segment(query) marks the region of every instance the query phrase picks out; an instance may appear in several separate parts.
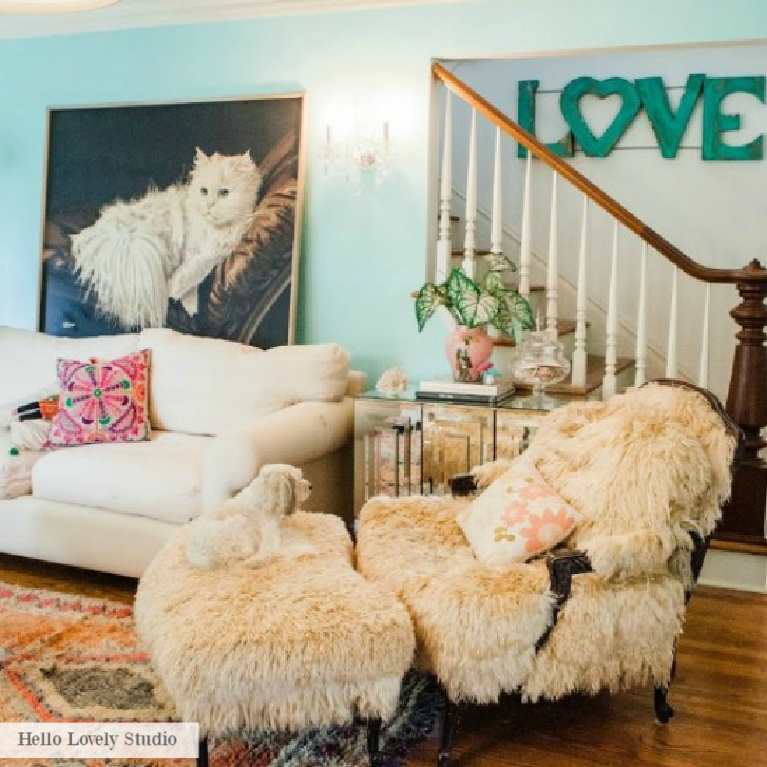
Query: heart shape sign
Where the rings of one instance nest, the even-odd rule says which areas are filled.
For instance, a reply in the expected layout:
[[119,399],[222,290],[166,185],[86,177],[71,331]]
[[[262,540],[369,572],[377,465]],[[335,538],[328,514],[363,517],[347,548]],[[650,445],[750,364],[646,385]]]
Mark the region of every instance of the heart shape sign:
[[[608,155],[639,112],[641,104],[641,99],[633,83],[623,78],[614,77],[604,80],[597,80],[591,77],[580,77],[567,84],[560,97],[560,109],[576,140],[587,156],[604,157]],[[592,95],[601,99],[615,94],[621,98],[621,105],[612,122],[600,137],[596,137],[585,122],[580,109],[580,100],[586,95]]]

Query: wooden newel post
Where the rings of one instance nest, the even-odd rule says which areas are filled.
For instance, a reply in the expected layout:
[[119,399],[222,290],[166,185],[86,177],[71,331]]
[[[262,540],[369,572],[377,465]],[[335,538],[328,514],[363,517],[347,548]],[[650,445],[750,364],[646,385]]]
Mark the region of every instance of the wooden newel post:
[[760,452],[767,444],[760,431],[767,425],[767,335],[764,329],[767,324],[767,307],[764,302],[767,295],[767,271],[756,259],[743,269],[743,279],[735,284],[743,302],[729,312],[741,329],[735,334],[738,341],[735,351],[726,408],[731,417],[740,425],[745,434],[745,455],[734,473],[732,498],[724,509],[723,518],[715,534],[720,539],[758,545],[767,547],[765,536],[765,513],[767,501],[767,464],[760,456]]

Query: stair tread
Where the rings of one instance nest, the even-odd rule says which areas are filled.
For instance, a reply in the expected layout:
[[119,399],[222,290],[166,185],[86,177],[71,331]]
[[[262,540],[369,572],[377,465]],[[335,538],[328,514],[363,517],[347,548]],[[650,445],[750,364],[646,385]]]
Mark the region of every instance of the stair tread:
[[[605,366],[605,356],[589,355],[587,359],[586,384],[582,386],[575,386],[571,383],[569,377],[560,383],[545,387],[545,392],[549,394],[569,395],[579,397],[586,396],[602,385]],[[634,366],[634,358],[618,358],[616,365],[616,375]],[[533,388],[524,384],[515,382],[515,389],[527,391]]]
[[[456,248],[451,250],[451,255],[453,258],[460,257],[464,257],[464,250],[462,249]],[[492,251],[488,249],[476,249],[475,252],[475,256],[486,256],[491,255]]]
[[767,543],[750,543],[731,540],[724,538],[718,538],[716,530],[713,534],[709,544],[711,548],[726,551],[763,556],[767,555]]
[[[530,285],[529,289],[531,293],[536,292],[545,292],[546,286],[542,284]],[[503,282],[505,287],[515,289],[513,290],[518,290],[518,285],[512,283]]]
[[[545,292],[545,285],[530,285],[530,293],[537,292]],[[410,294],[412,298],[417,298],[419,291],[414,290]],[[510,288],[517,290],[517,286],[509,283],[510,284],[505,284],[505,287]]]
[[[559,336],[568,335],[575,332],[576,326],[576,320],[559,319],[557,323],[557,331]],[[495,346],[504,347],[512,347],[516,346],[514,339],[504,333],[498,338],[493,338]]]
[[[478,257],[484,258],[492,255],[492,251],[484,249],[475,251],[475,256]],[[546,286],[541,284],[542,285],[530,285],[530,292],[542,292],[546,290]],[[453,249],[451,255],[453,259],[459,258],[463,258],[464,253],[462,249]],[[516,289],[519,287],[511,282],[504,281],[504,285],[507,287]]]

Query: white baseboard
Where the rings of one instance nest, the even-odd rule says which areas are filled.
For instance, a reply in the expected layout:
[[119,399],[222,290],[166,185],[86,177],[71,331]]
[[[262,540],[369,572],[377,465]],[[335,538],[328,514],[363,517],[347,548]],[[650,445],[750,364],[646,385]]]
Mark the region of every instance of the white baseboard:
[[708,549],[698,584],[761,593],[767,593],[767,557],[763,556],[713,549]]

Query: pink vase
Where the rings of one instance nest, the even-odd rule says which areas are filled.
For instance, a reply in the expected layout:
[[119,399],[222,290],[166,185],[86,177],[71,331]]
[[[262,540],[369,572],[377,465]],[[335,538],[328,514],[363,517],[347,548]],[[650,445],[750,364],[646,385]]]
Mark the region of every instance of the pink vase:
[[488,360],[492,353],[494,345],[493,340],[487,335],[486,326],[470,329],[464,326],[458,326],[448,335],[445,346],[445,352],[452,371],[454,380],[476,382],[480,380],[481,374],[476,368]]

